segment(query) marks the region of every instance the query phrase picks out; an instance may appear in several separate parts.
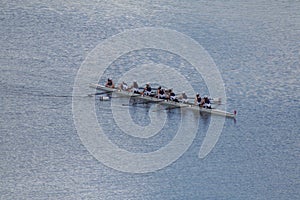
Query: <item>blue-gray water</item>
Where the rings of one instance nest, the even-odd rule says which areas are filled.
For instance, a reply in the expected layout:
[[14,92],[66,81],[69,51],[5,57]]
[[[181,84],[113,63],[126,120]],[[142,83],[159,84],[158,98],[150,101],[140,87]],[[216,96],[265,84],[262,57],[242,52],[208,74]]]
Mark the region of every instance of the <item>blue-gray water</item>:
[[[0,199],[299,199],[300,193],[300,141],[299,137],[300,59],[299,55],[300,7],[299,1],[253,1],[249,3],[238,1],[119,1],[59,2],[8,1],[0,3],[0,95],[1,99],[0,120]],[[172,29],[187,35],[203,46],[215,62],[225,84],[228,111],[236,109],[238,113],[236,123],[230,119],[226,119],[221,136],[212,151],[203,159],[198,158],[199,148],[203,140],[210,118],[205,117],[199,118],[199,129],[195,139],[187,151],[176,161],[167,167],[154,172],[142,174],[124,173],[105,166],[91,155],[78,136],[73,120],[72,105],[72,91],[77,72],[89,53],[102,41],[125,30],[145,27],[156,27]],[[162,142],[147,141],[147,149],[142,149],[142,141],[125,141],[132,139],[121,134],[119,139],[117,133],[113,128],[109,136],[126,149],[137,151],[157,149],[171,140],[173,136],[164,131],[165,137],[158,136],[153,138]],[[161,51],[151,52],[146,50],[122,57],[111,65],[138,63],[144,59],[165,62],[171,55],[157,59]],[[106,103],[97,101],[95,105],[100,119],[102,110]],[[143,108],[136,107],[138,118],[148,118]],[[201,78],[190,76],[190,80],[195,88],[201,82]],[[169,117],[172,122],[178,113],[174,110],[170,110]],[[181,65],[174,59],[170,59],[172,63],[163,63],[177,66]],[[131,110],[134,119],[135,110]],[[187,74],[192,72],[182,70]]]

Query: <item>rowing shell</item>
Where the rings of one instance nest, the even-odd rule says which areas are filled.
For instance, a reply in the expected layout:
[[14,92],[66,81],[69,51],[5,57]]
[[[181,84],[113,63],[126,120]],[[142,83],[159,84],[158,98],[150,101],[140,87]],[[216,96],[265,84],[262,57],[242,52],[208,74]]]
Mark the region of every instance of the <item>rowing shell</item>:
[[157,103],[174,107],[186,108],[192,110],[201,112],[208,113],[221,116],[236,118],[236,112],[232,113],[225,111],[217,109],[212,109],[202,108],[191,103],[176,102],[168,100],[160,99],[159,99],[155,97],[145,96],[128,91],[121,90],[114,88],[109,88],[99,84],[90,84],[90,87],[93,88],[106,91],[109,92],[113,92],[116,94],[129,97],[133,97]]

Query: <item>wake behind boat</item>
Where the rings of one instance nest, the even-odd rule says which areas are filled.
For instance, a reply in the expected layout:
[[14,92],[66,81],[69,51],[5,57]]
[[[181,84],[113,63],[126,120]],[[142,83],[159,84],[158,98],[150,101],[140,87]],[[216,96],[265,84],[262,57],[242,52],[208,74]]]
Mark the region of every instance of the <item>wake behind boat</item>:
[[104,91],[108,93],[112,93],[123,96],[128,97],[132,97],[156,103],[173,107],[184,108],[189,109],[195,111],[213,114],[213,115],[217,115],[227,117],[235,118],[236,116],[236,112],[232,113],[225,111],[213,108],[214,109],[210,109],[197,106],[199,105],[194,105],[193,103],[185,102],[177,102],[169,100],[156,98],[157,97],[148,96],[139,94],[129,91],[127,91],[115,88],[110,88],[103,85],[97,84],[90,84],[90,87],[95,89]]

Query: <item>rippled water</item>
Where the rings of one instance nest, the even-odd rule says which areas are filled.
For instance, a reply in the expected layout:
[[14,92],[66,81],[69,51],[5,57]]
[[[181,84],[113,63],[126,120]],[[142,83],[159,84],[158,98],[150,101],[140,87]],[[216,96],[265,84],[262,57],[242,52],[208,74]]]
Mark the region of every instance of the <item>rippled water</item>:
[[[74,2],[62,3],[57,1],[40,3],[40,2],[1,2],[0,15],[0,78],[0,96],[1,100],[0,119],[0,193],[1,199],[78,199],[82,198],[91,199],[299,199],[299,123],[300,74],[299,61],[299,2],[275,2],[207,1],[155,1],[150,3],[146,1]],[[76,74],[89,53],[101,42],[125,30],[144,27],[160,27],[175,30],[187,35],[204,47],[215,62],[225,84],[228,112],[236,109],[238,113],[237,120],[226,119],[222,133],[212,151],[203,159],[199,159],[198,154],[211,120],[210,116],[193,116],[190,112],[184,119],[197,119],[198,127],[195,138],[186,152],[177,160],[167,167],[154,172],[142,174],[125,173],[109,168],[93,157],[78,135],[73,119],[72,106],[72,95]],[[116,126],[104,125],[113,123],[112,114],[109,108],[111,102],[101,102],[95,97],[95,107],[99,124],[103,126],[109,138],[119,146],[133,152],[151,152],[167,144],[173,139],[181,117],[180,110],[161,110],[169,118],[161,133],[147,139],[136,138],[122,133]],[[105,71],[105,75],[99,78],[102,83],[109,75],[117,79],[129,69],[146,63],[166,65],[178,70],[189,82],[196,91],[207,93],[208,89],[199,75],[187,61],[172,53],[154,49],[145,49],[141,51],[134,51],[120,57]],[[140,105],[134,107],[120,106],[120,110],[128,110],[136,123],[143,126],[150,123],[148,113],[153,104]],[[94,98],[82,97],[82,101],[91,102]]]

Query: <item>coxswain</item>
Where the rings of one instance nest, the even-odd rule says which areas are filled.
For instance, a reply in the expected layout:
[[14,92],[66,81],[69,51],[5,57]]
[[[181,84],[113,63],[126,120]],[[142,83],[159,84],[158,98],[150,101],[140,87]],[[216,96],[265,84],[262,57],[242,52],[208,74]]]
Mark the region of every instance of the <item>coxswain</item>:
[[196,105],[201,106],[202,100],[202,99],[199,93],[197,93],[194,100],[194,105]]
[[179,97],[177,98],[180,100],[184,103],[187,103],[188,102],[188,98],[185,92],[183,91]]
[[206,108],[211,109],[211,104],[209,99],[208,96],[205,95],[203,99],[203,108]]
[[114,86],[113,82],[111,78],[108,78],[107,83],[106,81],[105,87],[112,88],[114,88]]
[[149,82],[147,83],[146,84],[146,85],[142,93],[142,95],[150,96],[151,95],[151,91],[152,89]]
[[165,99],[166,97],[164,89],[160,88],[162,87],[160,85],[157,90],[157,94],[156,97],[160,99]]

